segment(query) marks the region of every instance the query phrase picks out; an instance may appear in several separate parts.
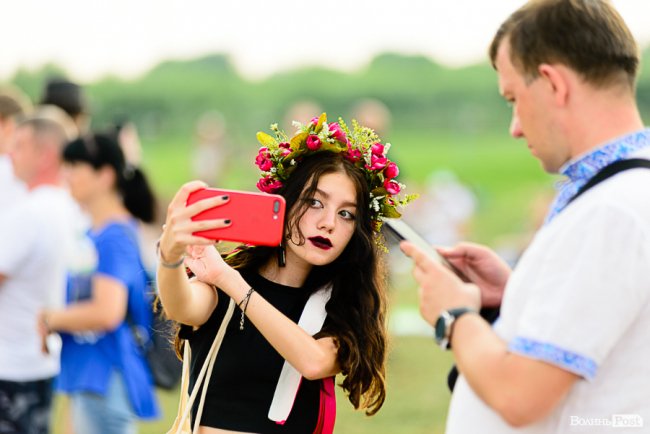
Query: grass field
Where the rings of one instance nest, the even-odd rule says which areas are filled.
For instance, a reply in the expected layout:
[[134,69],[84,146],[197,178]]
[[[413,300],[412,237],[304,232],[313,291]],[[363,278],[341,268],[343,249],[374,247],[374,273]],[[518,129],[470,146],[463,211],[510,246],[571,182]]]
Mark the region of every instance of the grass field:
[[[436,348],[431,339],[420,337],[407,337],[393,340],[393,347],[389,358],[388,395],[383,408],[375,416],[369,417],[362,412],[355,411],[341,390],[337,386],[337,413],[336,432],[358,434],[434,434],[443,433],[449,396],[446,386],[446,373],[452,362],[448,354],[443,353]],[[165,417],[160,421],[140,424],[140,434],[164,434],[170,426],[177,407],[178,392],[160,392],[159,396],[165,412]]]

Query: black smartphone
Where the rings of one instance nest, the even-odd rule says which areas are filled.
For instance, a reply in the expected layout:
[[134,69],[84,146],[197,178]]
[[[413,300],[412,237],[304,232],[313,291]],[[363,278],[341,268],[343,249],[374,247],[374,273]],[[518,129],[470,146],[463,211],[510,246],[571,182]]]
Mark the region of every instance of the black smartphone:
[[445,258],[436,251],[434,247],[430,244],[404,221],[396,219],[384,219],[382,227],[385,228],[386,232],[398,242],[404,240],[410,242],[422,250],[432,259],[448,268],[461,277],[462,273]]

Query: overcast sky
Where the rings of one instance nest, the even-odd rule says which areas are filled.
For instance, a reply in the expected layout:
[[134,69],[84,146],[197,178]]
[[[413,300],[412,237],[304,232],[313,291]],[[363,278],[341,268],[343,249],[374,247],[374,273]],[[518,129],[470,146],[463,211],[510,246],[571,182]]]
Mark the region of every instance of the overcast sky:
[[[133,79],[164,59],[186,59],[214,52],[227,53],[239,71],[249,78],[262,78],[275,72],[307,64],[316,64],[344,70],[355,70],[366,64],[375,54],[386,51],[425,55],[450,66],[460,66],[484,59],[487,45],[499,24],[524,1],[520,0],[332,0],[326,1],[271,0],[14,0],[11,5],[2,5],[0,79],[7,79],[19,67],[35,68],[52,61],[62,66],[78,81],[93,81],[109,73]],[[613,0],[639,41],[645,46],[650,42],[650,0]]]

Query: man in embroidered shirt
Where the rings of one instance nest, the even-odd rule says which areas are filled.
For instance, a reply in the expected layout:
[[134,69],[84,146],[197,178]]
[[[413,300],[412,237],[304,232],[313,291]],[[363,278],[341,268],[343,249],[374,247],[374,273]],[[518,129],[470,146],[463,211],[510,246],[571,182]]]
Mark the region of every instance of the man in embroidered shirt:
[[[622,19],[607,0],[542,0],[529,2],[507,19],[496,34],[489,52],[498,76],[500,92],[513,106],[510,134],[523,139],[546,171],[568,176],[545,222],[513,272],[488,248],[467,243],[441,252],[473,283],[465,283],[405,241],[401,248],[416,261],[414,274],[421,287],[421,311],[425,319],[436,326],[436,336],[441,344],[449,342],[460,372],[450,405],[447,433],[527,433],[612,432],[612,427],[650,426],[650,226],[650,170],[643,168],[625,171],[607,179],[569,204],[570,200],[600,169],[617,161],[632,158],[650,159],[650,130],[644,129],[634,97],[639,58],[637,46]],[[493,329],[476,313],[482,301],[504,291],[500,317]]]

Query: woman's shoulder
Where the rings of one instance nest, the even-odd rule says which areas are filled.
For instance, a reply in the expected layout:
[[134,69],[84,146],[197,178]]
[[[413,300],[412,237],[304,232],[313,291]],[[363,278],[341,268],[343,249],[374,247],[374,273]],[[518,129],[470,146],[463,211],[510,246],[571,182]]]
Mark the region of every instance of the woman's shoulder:
[[105,243],[110,243],[114,242],[123,245],[133,246],[138,247],[138,229],[136,223],[131,221],[114,220],[107,223],[103,226],[96,229],[92,229],[89,233],[91,238],[98,244]]
[[89,233],[90,238],[93,242],[100,260],[105,260],[109,257],[123,264],[131,264],[140,267],[141,259],[140,248],[135,227],[131,227],[128,223],[118,222],[111,222],[100,229]]

